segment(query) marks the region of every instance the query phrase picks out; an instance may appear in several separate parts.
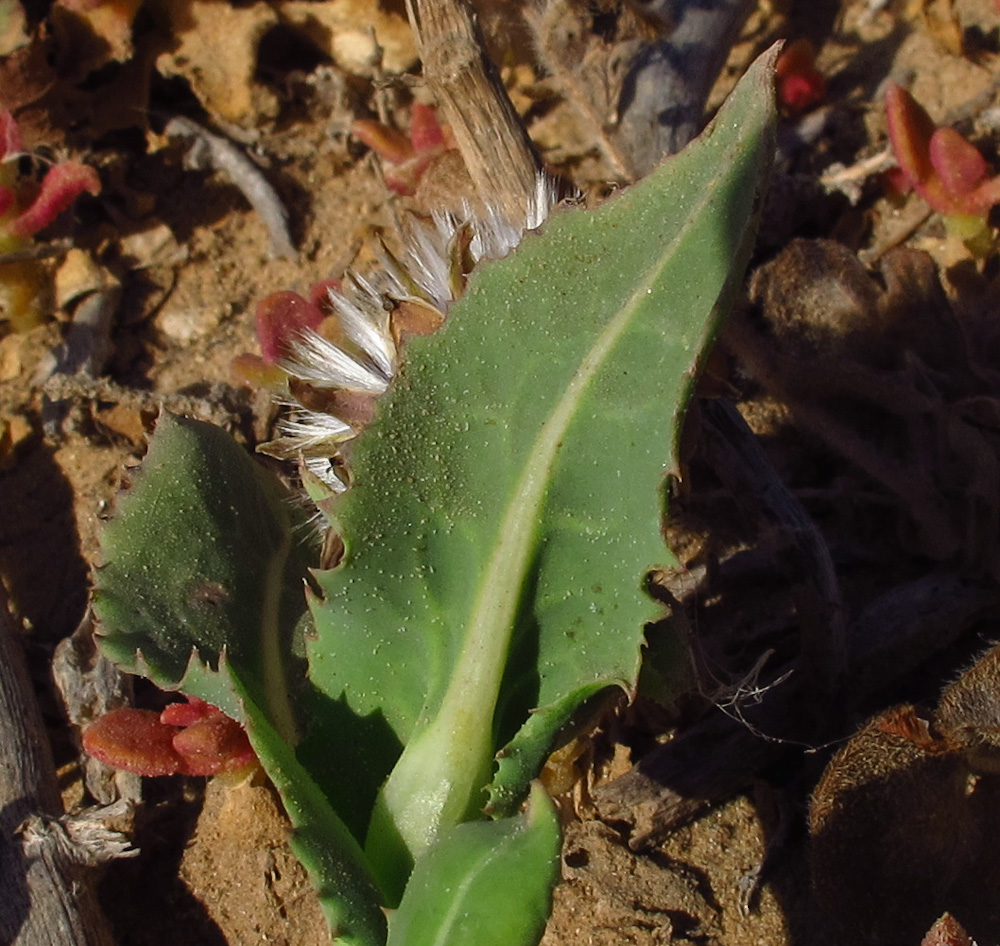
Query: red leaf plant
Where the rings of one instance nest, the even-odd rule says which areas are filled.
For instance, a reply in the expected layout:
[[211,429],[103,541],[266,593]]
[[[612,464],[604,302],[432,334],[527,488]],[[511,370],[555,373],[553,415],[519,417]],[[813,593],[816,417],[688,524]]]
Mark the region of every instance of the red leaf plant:
[[[21,176],[18,165],[24,149],[16,121],[8,111],[0,109],[0,255],[27,249],[33,236],[51,223],[85,191],[95,195],[100,191],[100,180],[95,169],[79,162],[66,160],[50,167],[39,184]],[[0,278],[2,311],[16,331],[27,330],[42,321],[41,302],[47,280],[47,273],[41,264],[33,259],[0,264]]]
[[95,195],[100,192],[100,181],[96,169],[75,161],[64,161],[51,167],[37,187],[19,177],[17,161],[23,152],[20,134],[16,122],[8,111],[0,109],[0,221],[0,252],[9,252],[20,247],[20,242],[32,236],[51,223],[85,191]]
[[399,131],[374,120],[360,119],[352,123],[351,134],[378,154],[383,160],[385,182],[390,189],[402,195],[412,195],[422,175],[436,158],[452,147],[447,130],[439,122],[434,108],[416,102],[412,107],[409,139]]
[[893,182],[902,184],[904,190],[913,189],[936,211],[942,214],[949,232],[961,238],[972,251],[980,256],[991,244],[987,219],[990,209],[1000,202],[1000,177],[991,175],[986,161],[976,148],[952,128],[937,128],[928,114],[907,91],[891,82],[885,96],[887,121],[891,143],[900,168]]
[[234,359],[233,369],[240,380],[255,386],[269,387],[278,390],[287,386],[288,376],[279,364],[290,355],[292,346],[306,329],[318,330],[331,314],[329,295],[330,289],[339,289],[340,283],[336,280],[324,280],[315,284],[310,290],[308,299],[293,291],[280,291],[271,293],[258,302],[255,314],[255,328],[262,355],[244,354]]
[[776,64],[776,78],[778,102],[786,112],[797,114],[811,109],[822,101],[826,93],[826,78],[816,67],[816,49],[808,39],[800,38],[788,45],[782,52]]
[[187,697],[187,702],[170,704],[161,712],[131,708],[114,710],[96,720],[83,732],[83,747],[88,754],[113,767],[146,776],[177,775],[213,775],[240,770],[254,763],[256,758],[243,728],[215,706],[194,697]]

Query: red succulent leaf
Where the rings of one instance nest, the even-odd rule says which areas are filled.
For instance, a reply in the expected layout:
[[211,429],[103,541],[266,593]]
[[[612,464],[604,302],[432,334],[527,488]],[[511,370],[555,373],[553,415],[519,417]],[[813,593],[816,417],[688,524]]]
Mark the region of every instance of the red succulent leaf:
[[981,184],[975,191],[968,195],[963,203],[965,212],[973,215],[985,217],[993,207],[1000,203],[1000,175],[989,179]]
[[804,112],[816,105],[824,98],[826,86],[825,78],[817,72],[814,76],[798,75],[792,75],[785,79],[778,88],[779,103],[788,111],[794,113]]
[[196,721],[177,732],[173,739],[173,748],[183,761],[182,772],[191,775],[211,775],[242,769],[254,762],[255,756],[245,732],[237,722],[213,707],[215,712]]
[[410,139],[414,151],[418,152],[434,150],[446,147],[446,142],[443,129],[437,118],[436,111],[433,107],[415,103],[412,108],[411,119]]
[[939,177],[946,192],[955,196],[969,194],[987,177],[988,169],[986,162],[979,151],[956,131],[950,128],[940,128],[935,131],[930,140],[928,150],[930,162]]
[[16,195],[14,191],[8,187],[0,186],[0,218],[8,212],[16,205]]
[[793,113],[802,112],[816,105],[824,98],[826,91],[826,77],[815,67],[816,53],[814,46],[808,39],[800,38],[786,47],[779,57],[776,66],[777,97],[781,106]]
[[883,180],[888,191],[895,195],[903,196],[909,193],[913,190],[912,183],[900,167],[893,167],[884,172],[883,176]]
[[258,303],[256,311],[256,328],[263,359],[269,365],[274,365],[289,355],[292,342],[307,328],[316,329],[324,319],[324,313],[316,304],[291,291],[282,291],[270,294]]
[[951,217],[985,217],[989,210],[1000,201],[1000,178],[990,178],[987,164],[978,150],[957,132],[949,128],[936,129],[929,115],[908,93],[897,85],[891,83],[886,93],[886,112],[890,138],[901,172],[907,181],[936,211]]
[[351,127],[351,134],[385,160],[397,164],[412,158],[414,154],[414,148],[410,140],[401,132],[375,120],[359,119],[354,121]]
[[927,113],[906,90],[894,83],[890,83],[885,94],[887,124],[893,149],[900,168],[912,187],[919,187],[935,174],[929,155],[930,142],[935,130],[934,123]]
[[121,708],[104,715],[84,730],[82,740],[85,751],[95,758],[113,767],[146,776],[158,776],[174,774],[182,770],[183,760],[172,745],[177,728],[164,725],[155,711],[130,708]]
[[112,711],[94,722],[83,733],[83,746],[89,754],[114,767],[146,776],[158,776],[174,774],[209,775],[242,769],[254,761],[255,756],[243,727],[214,706],[195,697],[187,697],[187,701],[169,705],[161,712],[128,708]]
[[38,194],[30,206],[11,222],[7,230],[15,236],[29,237],[54,221],[57,216],[70,206],[77,197],[85,191],[95,195],[100,192],[100,182],[96,169],[75,161],[65,161],[49,169],[43,180]]
[[434,108],[416,103],[412,106],[410,135],[408,139],[400,132],[374,120],[358,120],[353,123],[351,133],[378,154],[385,163],[384,176],[386,185],[392,190],[403,195],[412,195],[421,177],[431,163],[449,147],[448,135],[438,120]]
[[342,284],[340,279],[327,279],[318,281],[311,286],[309,294],[309,301],[322,311],[325,317],[335,313],[330,298],[331,291],[339,292]]
[[9,111],[3,108],[0,112],[0,161],[4,160],[11,156],[19,154],[23,151],[23,145],[18,125]]
[[216,707],[196,697],[188,696],[185,701],[170,704],[164,708],[159,717],[161,722],[166,725],[176,727],[185,727],[213,715],[219,715],[223,712]]

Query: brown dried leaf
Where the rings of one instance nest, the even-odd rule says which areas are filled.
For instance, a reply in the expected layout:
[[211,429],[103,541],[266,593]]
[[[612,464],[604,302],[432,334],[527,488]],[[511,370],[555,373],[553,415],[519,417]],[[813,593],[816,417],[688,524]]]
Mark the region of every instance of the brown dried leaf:
[[954,9],[954,0],[910,0],[907,11],[909,17],[918,21],[926,33],[948,53],[954,56],[962,56],[964,52],[964,34]]
[[[326,0],[322,4],[306,0],[284,0],[274,5],[280,19],[300,32],[345,71],[356,75],[372,76],[378,68],[390,73],[404,73],[414,66],[418,57],[413,35],[406,20],[397,14],[382,10],[377,0]],[[377,46],[381,48],[380,62]]]
[[135,53],[132,41],[132,23],[143,0],[59,0],[52,6],[50,21],[60,52],[61,76],[81,79],[110,62],[126,62]]
[[1000,863],[988,822],[997,787],[981,777],[996,772],[1000,749],[1000,647],[992,648],[945,690],[929,724],[909,705],[895,707],[874,718],[833,757],[813,795],[810,814],[811,860],[816,888],[826,914],[844,943],[916,942],[925,930],[921,946],[973,946],[963,927],[945,911],[962,907],[964,916],[995,924],[990,905],[964,900],[964,891],[976,889],[970,879],[996,876]]
[[0,470],[8,469],[14,464],[18,448],[33,435],[33,430],[29,422],[18,413],[8,419],[0,418]]
[[920,744],[894,731],[888,715],[912,708],[898,708],[874,719],[832,759],[813,795],[810,812],[811,868],[820,906],[838,941],[862,944],[918,942],[931,923],[949,904],[949,888],[975,857],[976,817],[967,797],[965,767],[959,754],[926,750]]
[[147,441],[147,436],[152,428],[155,417],[155,413],[130,404],[119,403],[104,409],[95,410],[94,418],[102,426],[129,441],[133,446],[142,447]]
[[84,295],[119,284],[119,280],[111,274],[109,270],[97,263],[91,254],[78,248],[71,248],[56,270],[54,277],[54,289],[56,306],[60,308],[65,308]]
[[212,115],[226,121],[238,123],[247,120],[255,111],[254,75],[256,67],[258,46],[265,33],[278,23],[278,16],[266,2],[255,2],[245,6],[235,6],[215,0],[179,0],[168,5],[172,31],[179,41],[174,49],[157,57],[156,69],[166,76],[181,76],[187,79],[197,97]]
[[1000,443],[995,432],[974,422],[971,397],[975,396],[975,415],[985,414],[983,398],[995,401],[1000,393],[988,364],[972,361],[964,334],[941,287],[932,261],[924,254],[903,248],[889,252],[880,263],[884,289],[867,273],[850,250],[831,241],[796,241],[754,275],[749,292],[760,317],[744,314],[733,319],[727,331],[730,346],[752,377],[789,409],[798,424],[894,496],[900,507],[900,539],[905,545],[939,561],[959,560],[974,574],[996,574],[1000,533]]
[[51,62],[52,46],[49,41],[36,36],[30,43],[17,49],[9,55],[0,58],[0,101],[17,119],[26,147],[33,147],[39,144],[58,144],[62,139],[58,136],[49,137],[43,130],[39,135],[38,128],[47,129],[51,126],[43,108],[41,114],[35,113],[24,114],[25,109],[39,102],[57,82],[56,75]]
[[934,718],[936,728],[965,753],[970,768],[978,773],[1000,771],[1000,648],[994,647],[985,654],[968,670],[944,690]]

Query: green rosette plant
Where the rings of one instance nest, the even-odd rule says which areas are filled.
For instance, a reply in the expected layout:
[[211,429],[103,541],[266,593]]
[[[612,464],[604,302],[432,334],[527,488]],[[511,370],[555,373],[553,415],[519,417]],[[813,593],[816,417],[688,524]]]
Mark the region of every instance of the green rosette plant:
[[[104,650],[125,669],[218,707],[245,725],[258,757],[284,798],[293,827],[293,847],[313,876],[337,942],[359,945],[531,946],[542,934],[558,869],[560,833],[552,802],[533,779],[582,703],[609,687],[635,692],[645,625],[663,614],[643,588],[649,569],[673,563],[661,537],[666,475],[677,470],[678,430],[701,363],[743,277],[774,152],[774,53],[756,62],[700,139],[639,183],[594,210],[558,209],[504,258],[479,264],[438,332],[393,347],[390,332],[352,304],[338,301],[353,347],[336,355],[338,379],[379,400],[345,455],[332,461],[321,431],[340,444],[354,434],[349,424],[294,421],[287,432],[305,462],[307,486],[344,545],[336,567],[311,571],[316,549],[278,485],[227,435],[204,424],[163,415],[142,469],[106,531],[95,596]],[[291,390],[306,382],[321,389],[323,341],[305,325],[302,365],[287,365]],[[433,292],[397,274],[395,301],[414,307]]]

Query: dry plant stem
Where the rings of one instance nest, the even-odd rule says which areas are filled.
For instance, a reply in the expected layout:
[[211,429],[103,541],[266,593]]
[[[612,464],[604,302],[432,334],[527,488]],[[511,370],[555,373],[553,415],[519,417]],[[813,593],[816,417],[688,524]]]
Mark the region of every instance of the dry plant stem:
[[702,129],[708,96],[741,29],[756,5],[755,0],[718,0],[710,4],[702,0],[680,0],[672,6],[672,19],[677,25],[669,38],[644,45],[635,57],[625,81],[619,106],[619,125],[614,137],[619,153],[627,156],[634,179],[644,177],[666,156],[680,150]]
[[861,703],[865,697],[906,676],[932,655],[948,647],[975,625],[997,621],[1000,611],[995,585],[987,581],[976,581],[956,572],[935,572],[888,591],[865,609],[848,629],[848,644],[851,655],[851,694],[855,704]]
[[880,241],[872,247],[859,251],[858,257],[864,266],[873,266],[877,263],[890,251],[901,245],[918,231],[934,213],[932,209],[915,201],[911,201],[913,209],[907,208],[904,212],[904,220]]
[[[785,682],[768,690],[760,702],[734,703],[732,715],[716,710],[672,741],[648,754],[629,773],[599,788],[593,797],[602,818],[632,824],[630,844],[636,850],[655,844],[677,826],[702,813],[708,806],[745,788],[760,769],[790,750],[789,744],[760,737],[786,733],[791,719],[820,724],[817,734],[826,739],[844,735],[857,720],[852,717],[870,711],[873,696],[951,644],[975,625],[996,620],[999,611],[994,584],[988,579],[977,581],[955,571],[935,572],[885,592],[846,628],[833,566],[824,541],[799,505],[777,478],[733,406],[710,401],[701,405],[706,447],[720,478],[749,510],[791,538],[789,556],[781,556],[781,566],[792,573],[804,641],[805,665]],[[834,720],[827,704],[830,685],[841,689],[832,696],[840,717]],[[811,635],[824,633],[825,626],[832,629],[833,643],[810,639]],[[790,667],[769,668],[769,680],[781,680]],[[815,662],[830,659],[831,673]],[[831,725],[841,725],[843,732],[831,731]]]
[[62,805],[45,730],[20,649],[17,626],[8,611],[6,595],[0,585],[0,759],[4,760],[0,770],[0,942],[17,946],[112,946],[112,941],[83,868],[68,861],[55,845],[39,844],[30,858],[25,855],[18,829],[30,817],[40,815],[61,816]]
[[495,65],[487,57],[481,33],[466,0],[407,0],[407,11],[420,49],[424,77],[443,110],[481,202],[500,208],[512,220],[521,220],[536,190],[536,177],[542,167],[522,122],[504,89]]
[[73,240],[64,239],[52,241],[47,243],[39,243],[8,253],[0,254],[0,265],[17,262],[46,259],[65,256],[73,246]]
[[829,193],[840,192],[850,197],[854,192],[860,193],[860,188],[873,175],[884,172],[895,165],[895,160],[889,149],[885,148],[874,155],[864,158],[849,166],[839,165],[827,170],[819,178],[819,184]]
[[235,145],[220,136],[213,134],[192,120],[176,116],[167,123],[164,132],[168,137],[186,138],[193,143],[189,158],[199,167],[209,167],[222,173],[238,188],[264,222],[269,233],[272,257],[294,259],[297,255],[288,227],[288,214],[276,192],[264,177],[259,168]]
[[[64,342],[51,353],[49,374],[78,375],[97,377],[102,373],[114,351],[111,335],[123,291],[118,283],[92,292],[78,304]],[[46,435],[52,437],[56,435],[69,406],[46,398],[43,402],[42,419]]]
[[766,531],[777,533],[780,542],[775,554],[779,565],[791,581],[801,636],[801,671],[806,677],[808,686],[816,688],[817,709],[828,715],[837,716],[837,704],[843,695],[847,664],[843,605],[832,559],[825,540],[801,504],[782,482],[744,419],[730,401],[704,400],[701,405],[702,432],[713,467],[748,514],[762,521]]
[[[668,743],[652,751],[623,776],[597,788],[593,797],[601,818],[631,825],[629,846],[637,851],[657,845],[671,831],[704,813],[710,806],[744,790],[761,770],[791,750],[790,744],[762,739],[750,726],[764,733],[783,730],[802,705],[791,686],[794,676],[787,684],[773,688],[760,704],[747,706],[740,721],[717,710]],[[850,707],[869,713],[871,697],[956,641],[974,625],[995,622],[1000,615],[995,588],[990,582],[974,582],[952,571],[932,574],[890,590],[870,605],[846,631]],[[786,668],[778,668],[774,678],[778,680]],[[844,736],[853,723],[845,722]]]
[[[577,32],[570,26],[566,26],[567,12],[571,17],[575,10],[569,11],[556,0],[545,0],[525,7],[523,15],[533,34],[538,57],[563,97],[573,105],[580,118],[589,126],[588,133],[612,174],[620,181],[633,180],[631,164],[611,139],[611,125],[615,118],[611,104],[616,98],[614,91],[603,89],[608,77],[602,70],[587,69],[586,54],[581,63],[580,50],[576,45],[566,41],[566,33],[572,36]],[[619,52],[624,59],[628,57],[624,49]]]
[[[916,375],[900,377],[877,373],[860,365],[844,363],[831,366],[801,362],[791,356],[779,354],[742,319],[733,319],[727,327],[729,343],[768,392],[788,403],[795,420],[896,496],[911,516],[921,548],[941,562],[960,553],[972,569],[996,571],[996,564],[988,554],[982,555],[977,541],[964,542],[953,511],[941,502],[941,487],[933,474],[914,465],[912,454],[900,458],[888,453],[880,442],[867,440],[820,400],[807,400],[798,393],[808,391],[818,394],[850,394],[893,414],[910,441],[931,453],[945,447],[953,454],[966,458],[973,478],[966,487],[979,486],[985,495],[995,496],[994,484],[1000,479],[1000,466],[977,431],[942,405],[940,396],[919,385]],[[967,526],[973,536],[995,529],[998,513],[992,507]],[[935,441],[928,443],[927,418],[936,422]]]
[[744,789],[761,770],[788,751],[788,746],[760,738],[742,723],[717,710],[691,728],[649,754],[624,775],[595,789],[593,798],[601,820],[629,824],[629,847],[637,851],[653,847],[672,831],[703,814],[713,804],[721,802]]

